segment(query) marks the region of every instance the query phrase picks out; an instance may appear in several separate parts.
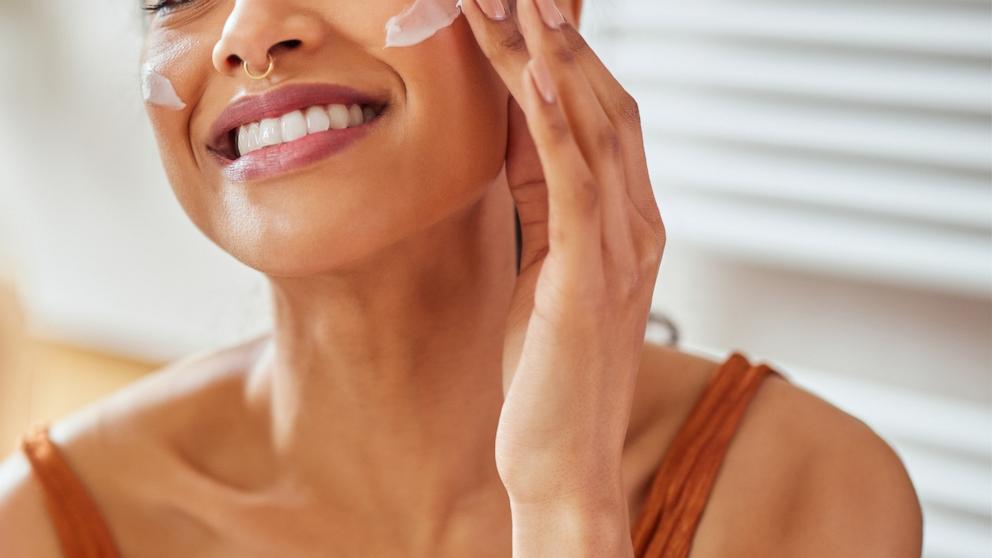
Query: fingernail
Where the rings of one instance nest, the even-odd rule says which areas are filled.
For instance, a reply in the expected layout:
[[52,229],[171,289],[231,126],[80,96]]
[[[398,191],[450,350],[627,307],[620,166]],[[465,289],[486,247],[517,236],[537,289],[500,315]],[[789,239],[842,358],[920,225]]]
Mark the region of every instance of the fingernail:
[[528,65],[531,76],[538,91],[547,103],[554,103],[556,99],[556,88],[548,67],[541,57],[536,57],[530,60]]
[[557,6],[555,0],[535,0],[539,11],[545,23],[553,29],[557,29],[565,23],[565,19]]
[[507,11],[503,3],[503,0],[476,0],[479,7],[491,20],[500,21],[507,19]]

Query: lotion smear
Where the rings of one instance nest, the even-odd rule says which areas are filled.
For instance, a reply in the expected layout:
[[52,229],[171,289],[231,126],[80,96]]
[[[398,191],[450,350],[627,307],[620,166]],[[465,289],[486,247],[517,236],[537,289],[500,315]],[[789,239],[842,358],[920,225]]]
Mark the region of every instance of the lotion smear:
[[453,24],[461,13],[461,0],[416,0],[400,14],[389,19],[386,24],[386,47],[404,47],[418,44],[431,37],[441,30]]
[[145,102],[172,110],[179,111],[184,109],[186,105],[180,98],[171,82],[165,77],[153,70],[151,64],[146,64],[142,69],[142,91]]

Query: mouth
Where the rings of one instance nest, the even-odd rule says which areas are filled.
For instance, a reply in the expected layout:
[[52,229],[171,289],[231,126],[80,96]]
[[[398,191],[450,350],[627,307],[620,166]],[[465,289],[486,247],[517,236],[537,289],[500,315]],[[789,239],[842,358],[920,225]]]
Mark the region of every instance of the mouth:
[[286,86],[262,95],[244,97],[231,104],[219,117],[211,129],[207,149],[230,177],[242,181],[293,169],[326,157],[342,149],[363,135],[387,110],[386,97],[363,93],[344,86],[315,84]]

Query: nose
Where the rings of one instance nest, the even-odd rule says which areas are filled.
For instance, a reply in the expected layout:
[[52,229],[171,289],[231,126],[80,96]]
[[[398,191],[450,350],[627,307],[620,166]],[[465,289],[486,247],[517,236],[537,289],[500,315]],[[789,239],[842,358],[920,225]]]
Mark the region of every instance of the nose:
[[[324,34],[320,16],[301,7],[292,0],[235,0],[233,8],[225,23],[221,37],[214,46],[212,60],[215,69],[223,75],[236,76],[245,62],[253,73],[264,73],[269,63],[268,57],[281,58],[288,52],[316,49]],[[277,70],[286,66],[277,64]]]

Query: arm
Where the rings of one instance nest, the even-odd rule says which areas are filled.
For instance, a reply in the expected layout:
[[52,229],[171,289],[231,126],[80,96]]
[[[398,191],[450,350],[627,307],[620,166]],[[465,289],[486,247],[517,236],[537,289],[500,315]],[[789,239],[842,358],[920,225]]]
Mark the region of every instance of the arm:
[[596,557],[634,558],[626,504],[624,497],[620,494],[598,502],[573,502],[548,505],[516,505],[511,501],[513,532],[513,556],[565,556],[577,558]]
[[497,0],[464,1],[463,10],[479,44],[513,97],[508,106],[507,182],[520,216],[523,241],[520,271],[509,308],[503,354],[504,401],[496,437],[496,466],[511,501],[514,557],[559,556],[633,557],[626,502],[620,477],[622,451],[630,418],[648,316],[667,234],[649,180],[637,104],[608,71],[575,28],[561,16],[552,0],[522,0],[496,11]]

